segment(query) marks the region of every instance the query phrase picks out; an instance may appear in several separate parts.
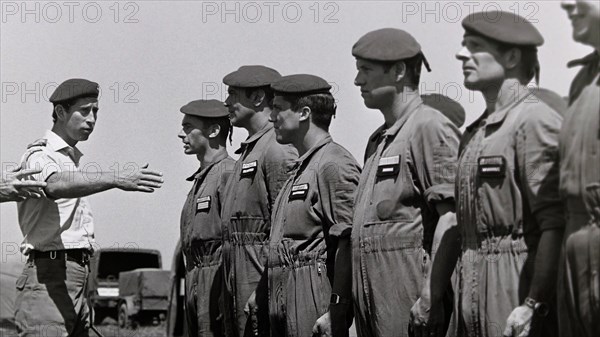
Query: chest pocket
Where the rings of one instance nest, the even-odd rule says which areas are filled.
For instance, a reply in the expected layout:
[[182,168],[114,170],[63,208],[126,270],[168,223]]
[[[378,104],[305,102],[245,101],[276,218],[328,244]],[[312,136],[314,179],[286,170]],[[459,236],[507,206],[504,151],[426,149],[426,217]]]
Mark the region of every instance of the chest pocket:
[[289,200],[305,200],[309,190],[309,186],[308,182],[303,184],[293,185],[289,196]]
[[497,179],[503,179],[506,175],[506,162],[503,156],[486,156],[484,157],[478,157],[478,174],[480,178]]
[[256,160],[251,162],[245,163],[242,164],[242,169],[240,175],[241,178],[254,176],[257,170],[258,165]]
[[378,165],[377,172],[377,177],[396,177],[400,170],[400,155],[396,155],[398,156],[384,157],[380,158]]
[[201,197],[196,200],[196,212],[209,212],[211,205],[211,196],[207,196],[205,197]]

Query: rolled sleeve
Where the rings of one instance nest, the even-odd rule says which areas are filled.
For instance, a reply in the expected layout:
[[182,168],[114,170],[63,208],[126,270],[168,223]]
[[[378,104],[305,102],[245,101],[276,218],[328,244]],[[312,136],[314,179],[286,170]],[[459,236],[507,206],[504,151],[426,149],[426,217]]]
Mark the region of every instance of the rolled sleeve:
[[450,199],[454,199],[454,186],[457,163],[457,156],[459,143],[460,133],[457,127],[449,120],[440,114],[436,113],[428,122],[422,124],[415,130],[415,134],[410,141],[411,147],[411,151],[416,169],[417,179],[426,201],[434,210],[434,203]]
[[520,135],[517,139],[517,156],[520,177],[525,177],[523,187],[527,202],[538,223],[541,230],[560,228],[565,226],[563,207],[559,195],[559,175],[558,144],[559,132],[562,122],[561,115],[542,104],[538,111],[526,111],[528,117],[519,130]]
[[346,237],[350,236],[352,225],[354,197],[360,176],[360,169],[357,163],[349,153],[343,153],[332,156],[336,160],[319,167],[318,178],[319,191],[321,199],[320,205],[323,209],[321,211],[329,228],[324,228],[333,237]]

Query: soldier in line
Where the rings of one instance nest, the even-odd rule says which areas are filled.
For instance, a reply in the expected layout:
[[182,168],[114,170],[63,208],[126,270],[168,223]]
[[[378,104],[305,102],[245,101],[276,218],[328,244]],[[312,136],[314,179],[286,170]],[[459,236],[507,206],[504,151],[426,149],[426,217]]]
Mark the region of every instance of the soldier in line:
[[88,179],[79,169],[79,161],[82,155],[75,145],[79,142],[87,140],[93,131],[97,120],[99,87],[97,83],[82,79],[70,79],[60,84],[49,99],[54,104],[52,129],[47,131],[43,138],[29,145],[21,161],[21,168],[43,170],[34,176],[35,181],[47,183],[42,198],[22,201],[17,204],[19,222],[24,239],[20,249],[28,258],[22,274],[16,281],[17,293],[15,303],[15,322],[20,336],[37,336],[44,334],[67,336],[88,336],[89,314],[87,304],[87,279],[89,271],[89,259],[95,243],[93,218],[87,196],[114,188],[118,188],[127,191],[152,192],[161,186],[163,181],[161,173],[147,168],[147,164],[135,173],[120,174],[113,171],[100,172],[92,179]]
[[563,248],[563,254],[561,280],[558,285],[559,299],[559,316],[560,336],[577,336],[590,337],[600,335],[600,169],[600,5],[598,1],[581,1],[563,1],[562,5],[573,24],[573,38],[577,42],[593,47],[594,51],[585,58],[568,63],[570,67],[583,66],[571,85],[568,108],[560,135],[560,191],[564,201],[566,214],[565,244]]
[[462,64],[465,88],[482,92],[488,108],[466,131],[461,141],[456,188],[458,228],[448,231],[439,248],[430,277],[431,296],[429,317],[415,324],[430,335],[441,336],[436,328],[444,314],[440,301],[432,295],[439,294],[447,285],[457,260],[458,288],[457,308],[458,330],[451,334],[461,336],[553,336],[557,334],[556,320],[555,291],[558,259],[564,226],[563,213],[558,194],[558,132],[562,122],[561,113],[537,97],[534,90],[529,90],[527,84],[539,76],[537,49],[543,42],[543,38],[535,27],[526,19],[507,12],[488,12],[471,14],[461,22],[465,30],[462,49],[455,55]]
[[296,161],[290,177],[281,189],[274,206],[271,228],[268,265],[269,291],[269,309],[271,329],[271,336],[299,337],[312,335],[331,336],[331,331],[314,325],[318,318],[329,319],[328,310],[334,275],[334,262],[339,237],[349,235],[351,229],[353,198],[360,174],[360,169],[356,161],[346,149],[333,141],[328,131],[332,118],[336,112],[335,100],[330,92],[331,86],[323,79],[313,75],[300,74],[282,77],[271,85],[275,93],[271,121],[274,125],[277,142],[281,144],[292,144],[301,157]]
[[[353,220],[351,263],[348,254],[338,253],[338,257],[347,257],[344,261],[337,260],[336,264],[352,265],[352,283],[355,320],[358,336],[407,336],[411,308],[420,295],[428,268],[428,262],[435,231],[444,231],[454,223],[454,175],[460,132],[453,122],[439,111],[424,104],[418,90],[422,65],[429,67],[418,42],[405,31],[389,28],[370,32],[360,38],[352,48],[358,72],[354,84],[359,86],[366,108],[381,110],[385,123],[368,139],[364,166],[356,196]],[[349,279],[336,273],[335,282]]]
[[182,129],[178,136],[183,142],[185,155],[196,155],[201,167],[186,180],[194,182],[184,205],[181,217],[181,243],[186,265],[186,306],[188,337],[213,337],[224,336],[222,298],[223,282],[222,275],[222,249],[221,212],[224,195],[225,185],[232,172],[235,162],[227,153],[226,141],[231,127],[227,108],[219,100],[197,100],[188,103],[179,110],[183,113]]
[[225,102],[233,126],[246,129],[249,135],[236,153],[240,154],[226,188],[222,211],[223,231],[223,258],[226,290],[225,297],[225,320],[228,336],[240,337],[257,335],[269,336],[267,288],[266,267],[272,211],[277,194],[288,177],[290,168],[297,156],[296,150],[290,145],[282,145],[276,142],[273,126],[268,120],[272,109],[273,94],[270,85],[281,77],[277,71],[263,66],[244,66],[224,77],[223,81],[228,87],[228,96]]

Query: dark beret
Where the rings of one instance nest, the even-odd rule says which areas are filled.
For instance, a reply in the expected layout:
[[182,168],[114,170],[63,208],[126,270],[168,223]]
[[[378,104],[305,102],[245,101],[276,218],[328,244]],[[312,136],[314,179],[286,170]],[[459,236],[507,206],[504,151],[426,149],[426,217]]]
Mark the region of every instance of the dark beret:
[[540,46],[544,43],[544,39],[538,30],[527,19],[509,12],[499,11],[488,11],[484,12],[479,12],[470,14],[462,21],[462,25],[468,33],[473,33],[507,44],[521,46]]
[[327,81],[317,76],[306,74],[296,74],[282,77],[278,80],[271,84],[271,88],[277,93],[295,95],[306,95],[322,93],[330,93],[331,86],[329,85]]
[[460,103],[444,95],[438,94],[426,94],[421,96],[422,99],[425,105],[429,106],[439,111],[443,114],[455,124],[459,128],[464,124],[465,120],[465,111]]
[[228,109],[225,107],[223,102],[214,99],[212,100],[198,100],[192,101],[185,105],[186,106],[181,107],[180,111],[185,114],[190,115],[201,117],[212,118],[217,118],[229,116]]
[[51,96],[49,100],[51,103],[55,103],[68,101],[76,98],[83,97],[93,97],[98,98],[99,94],[99,87],[98,83],[94,82],[84,79],[68,79],[59,85],[55,90]]
[[393,28],[384,28],[367,33],[356,42],[352,48],[352,56],[369,60],[386,62],[402,60],[413,57],[421,52],[421,47],[414,37],[402,30]]
[[282,77],[280,73],[271,68],[260,65],[249,65],[240,67],[239,69],[227,75],[223,79],[223,83],[230,86],[245,88],[253,88],[267,86]]

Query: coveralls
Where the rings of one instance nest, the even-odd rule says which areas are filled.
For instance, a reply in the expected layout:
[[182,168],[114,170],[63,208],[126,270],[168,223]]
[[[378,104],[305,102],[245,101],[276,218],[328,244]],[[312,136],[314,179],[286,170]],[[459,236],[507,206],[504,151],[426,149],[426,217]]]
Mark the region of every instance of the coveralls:
[[598,226],[590,223],[590,214],[584,203],[586,187],[593,183],[600,183],[600,56],[595,52],[582,59],[571,62],[569,66],[584,65],[572,84],[570,94],[570,103],[560,135],[560,190],[566,206],[566,220],[565,241],[566,259],[561,280],[558,287],[560,304],[559,321],[562,336],[581,336],[588,337],[600,335],[600,230]]
[[[225,302],[225,322],[228,336],[250,336],[257,330],[264,335],[269,335],[268,322],[267,280],[264,274],[267,259],[272,207],[280,189],[288,177],[290,168],[297,156],[297,152],[291,145],[280,145],[276,141],[272,123],[268,123],[265,127],[242,143],[241,148],[235,153],[240,153],[240,157],[226,186],[222,212],[223,230],[223,262],[226,291]],[[243,310],[249,298],[255,291],[259,311],[255,316],[259,322],[248,320]]]
[[223,318],[222,297],[223,286],[222,255],[221,206],[224,199],[224,194],[225,185],[233,170],[235,161],[225,153],[211,164],[201,168],[192,176],[186,180],[194,182],[183,207],[181,218],[181,241],[186,263],[186,311],[188,322],[188,336],[223,336]]
[[[529,91],[514,92],[514,102],[492,113],[485,112],[477,121],[467,128],[461,142],[456,188],[457,204],[457,216],[462,238],[462,254],[457,267],[458,275],[458,336],[498,337],[502,335],[508,318],[513,309],[522,304],[530,289],[537,246],[543,230],[560,228],[564,227],[563,214],[558,192],[558,135],[562,121],[561,115]],[[543,336],[553,336],[556,332],[555,306],[550,303],[550,314],[538,322],[531,332],[531,336],[539,335],[535,327],[543,327]]]
[[318,318],[328,310],[333,280],[334,263],[338,237],[342,235],[350,236],[354,195],[360,175],[360,168],[350,153],[327,136],[304,154],[296,163],[294,172],[284,185],[277,199],[272,222],[268,266],[269,288],[269,310],[271,326],[271,336],[292,337],[311,336],[313,326]]
[[419,96],[407,102],[401,118],[387,130],[382,126],[370,137],[365,156],[366,160],[355,201],[352,236],[353,276],[353,291],[355,318],[358,335],[362,337],[377,336],[408,336],[410,309],[419,297],[428,264],[433,235],[439,218],[435,206],[437,202],[453,200],[456,160],[460,133],[454,124],[440,112],[424,104]]

